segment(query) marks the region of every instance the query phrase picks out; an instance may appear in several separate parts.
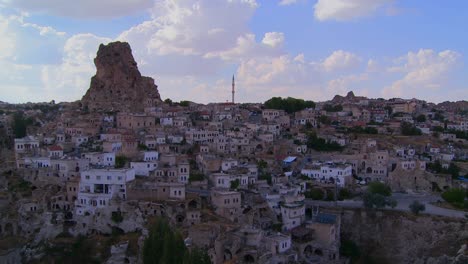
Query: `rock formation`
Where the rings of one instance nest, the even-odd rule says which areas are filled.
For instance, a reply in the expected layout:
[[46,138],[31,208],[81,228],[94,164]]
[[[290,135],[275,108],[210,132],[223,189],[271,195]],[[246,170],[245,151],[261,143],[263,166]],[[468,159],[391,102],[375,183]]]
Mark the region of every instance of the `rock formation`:
[[136,63],[132,55],[132,52],[129,44],[125,42],[113,42],[106,45],[101,44],[94,60],[96,67],[96,75],[91,78],[90,88],[83,97],[81,102],[84,109],[96,111],[118,111],[143,112],[145,107],[155,106],[161,102],[159,93],[153,79],[149,77],[145,77],[141,76]]

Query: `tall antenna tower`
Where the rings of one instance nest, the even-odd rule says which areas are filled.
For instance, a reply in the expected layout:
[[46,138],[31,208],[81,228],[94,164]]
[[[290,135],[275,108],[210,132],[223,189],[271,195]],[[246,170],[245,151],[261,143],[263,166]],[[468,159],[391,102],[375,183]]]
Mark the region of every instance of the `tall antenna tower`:
[[234,105],[235,101],[235,81],[234,76],[233,74],[232,81],[232,102]]

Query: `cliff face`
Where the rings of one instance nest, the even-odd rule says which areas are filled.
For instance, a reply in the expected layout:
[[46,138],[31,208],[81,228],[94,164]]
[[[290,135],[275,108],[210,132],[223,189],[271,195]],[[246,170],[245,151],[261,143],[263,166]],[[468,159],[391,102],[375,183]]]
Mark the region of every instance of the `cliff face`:
[[345,210],[342,219],[342,238],[354,241],[360,248],[361,255],[368,256],[377,263],[467,263],[463,261],[468,260],[468,252],[460,253],[460,249],[463,245],[468,243],[468,229],[466,220],[462,219],[459,220],[440,217],[420,216],[417,217],[409,214],[385,211],[372,214],[365,211],[355,210],[357,211]]
[[124,42],[114,42],[107,45],[101,44],[94,60],[96,67],[96,75],[91,78],[90,88],[83,97],[81,102],[84,107],[90,110],[143,112],[144,108],[154,106],[161,102],[160,96],[157,88],[152,78],[141,76],[136,63],[132,55],[132,52],[129,44]]

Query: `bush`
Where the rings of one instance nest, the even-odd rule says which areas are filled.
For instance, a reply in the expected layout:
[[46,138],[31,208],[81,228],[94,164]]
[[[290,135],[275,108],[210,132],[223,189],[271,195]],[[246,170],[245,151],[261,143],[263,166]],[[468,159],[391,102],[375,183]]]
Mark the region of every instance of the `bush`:
[[348,199],[352,197],[352,194],[350,190],[346,188],[341,188],[343,189],[340,189],[338,196],[338,200],[342,201],[343,200]]
[[349,258],[353,261],[355,261],[359,259],[361,255],[360,249],[359,248],[356,243],[351,240],[348,240],[342,239],[340,247],[340,253],[341,255]]
[[365,208],[372,209],[377,208],[375,209],[383,208],[387,206],[391,207],[392,208],[396,207],[397,204],[396,200],[392,199],[388,197],[378,193],[373,193],[368,191],[364,194],[363,199],[363,204]]
[[331,190],[327,190],[326,201],[335,201],[335,195],[333,191]]
[[120,155],[115,158],[115,168],[123,168],[127,162],[128,160],[128,158],[124,156]]
[[412,212],[416,215],[418,215],[420,212],[425,211],[425,205],[416,200],[412,202],[409,206],[409,207],[411,211]]
[[386,197],[391,195],[391,188],[387,185],[383,183],[379,182],[371,182],[368,186],[368,191],[371,193],[375,194],[379,194]]
[[417,128],[413,125],[411,123],[405,122],[401,122],[401,131],[402,135],[411,136],[418,135],[422,135],[422,134],[421,130]]
[[121,223],[123,220],[123,216],[121,212],[119,211],[115,211],[113,212],[112,213],[111,220],[116,223]]
[[464,190],[455,188],[452,188],[442,193],[442,198],[446,201],[454,206],[459,208],[463,208],[464,206],[464,201],[466,194],[466,193]]
[[324,197],[324,191],[323,193],[322,189],[316,188],[314,188],[309,191],[305,193],[305,197],[309,199],[318,200],[322,200]]
[[235,179],[237,180],[231,181],[230,185],[230,189],[234,190],[238,188],[240,184],[240,180],[239,179]]
[[189,182],[199,181],[203,181],[205,179],[205,175],[201,173],[192,172],[191,174],[190,172],[189,178]]

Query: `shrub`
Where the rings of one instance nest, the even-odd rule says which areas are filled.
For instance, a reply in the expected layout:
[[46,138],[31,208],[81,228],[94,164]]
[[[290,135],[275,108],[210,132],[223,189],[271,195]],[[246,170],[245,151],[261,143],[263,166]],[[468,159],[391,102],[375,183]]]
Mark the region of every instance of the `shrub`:
[[341,188],[343,189],[340,189],[338,196],[338,200],[343,200],[348,199],[352,197],[352,194],[350,190],[346,188]]
[[305,193],[305,197],[310,199],[317,200],[322,200],[324,197],[324,191],[323,193],[322,189],[316,188],[314,188],[309,191]]
[[121,212],[119,211],[115,211],[113,212],[112,213],[111,220],[116,223],[121,223],[123,220],[123,216]]
[[464,201],[466,194],[464,190],[455,188],[452,188],[442,193],[442,198],[449,203],[456,207],[461,208],[464,206]]
[[383,183],[379,182],[371,182],[368,186],[368,190],[370,193],[383,195],[384,196],[390,196],[391,194],[391,188],[387,185]]
[[412,202],[409,206],[409,207],[411,211],[412,212],[416,215],[418,215],[420,212],[425,211],[425,205],[416,200]]

